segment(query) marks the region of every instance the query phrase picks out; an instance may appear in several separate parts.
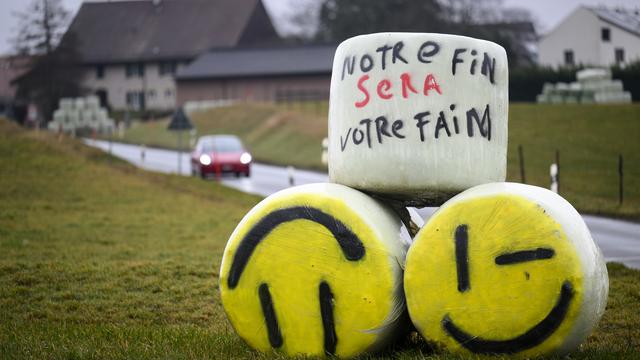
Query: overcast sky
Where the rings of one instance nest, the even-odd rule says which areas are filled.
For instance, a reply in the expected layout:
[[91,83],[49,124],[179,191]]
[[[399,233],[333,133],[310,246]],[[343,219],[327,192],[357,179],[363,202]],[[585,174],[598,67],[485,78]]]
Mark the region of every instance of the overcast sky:
[[[601,5],[613,7],[618,6],[634,8],[640,8],[640,0],[503,0],[505,5],[509,7],[522,7],[531,11],[539,26],[538,31],[543,34],[552,28],[579,5]],[[14,12],[23,10],[31,0],[0,0],[0,55],[12,51],[10,40],[15,35],[17,24]],[[284,32],[290,31],[291,27],[286,22],[293,6],[302,2],[301,0],[263,0],[279,31]],[[75,14],[83,0],[62,0],[65,7]],[[305,0],[313,2],[318,0]],[[371,0],[375,1],[385,1],[383,0]]]

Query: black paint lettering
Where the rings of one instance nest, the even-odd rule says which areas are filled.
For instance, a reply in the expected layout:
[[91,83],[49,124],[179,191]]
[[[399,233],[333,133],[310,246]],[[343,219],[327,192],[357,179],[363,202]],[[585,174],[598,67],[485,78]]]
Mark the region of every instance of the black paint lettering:
[[442,110],[439,114],[435,128],[435,139],[439,138],[439,133],[441,129],[444,129],[449,137],[451,136],[450,130],[449,130],[444,113]]
[[490,142],[491,138],[491,128],[490,107],[488,103],[483,114],[482,120],[480,120],[479,116],[475,108],[473,108],[466,113],[467,117],[467,129],[469,138],[474,136],[474,120],[478,126],[480,133],[482,137],[486,137]]
[[392,125],[392,132],[394,136],[398,138],[403,139],[406,137],[400,133],[399,130],[403,129],[404,123],[402,120],[398,119],[399,120],[394,121]]
[[376,49],[376,52],[380,52],[381,54],[381,62],[382,70],[385,70],[386,66],[386,58],[388,50],[390,50],[393,48],[390,46],[385,44],[385,45]]
[[457,272],[458,290],[460,292],[467,292],[470,288],[468,254],[468,226],[464,224],[457,227],[455,233],[455,252]]
[[347,134],[346,133],[346,138],[343,139],[342,135],[340,136],[341,150],[343,153],[347,145],[349,138],[349,136],[352,130],[353,129],[349,128]]
[[419,128],[420,132],[420,138],[421,142],[424,142],[425,140],[424,130],[423,127],[430,122],[430,121],[425,118],[431,114],[428,111],[426,112],[419,113],[414,116],[414,118],[417,122],[416,126]]
[[372,120],[370,119],[364,119],[359,122],[362,125],[366,125],[366,134],[367,144],[370,149],[371,147],[371,138],[370,129]]
[[365,73],[369,71],[373,68],[374,64],[373,59],[369,54],[365,54],[361,57],[360,62],[360,68],[363,73]]
[[321,316],[324,334],[324,348],[325,352],[331,355],[335,354],[338,339],[335,331],[334,312],[333,306],[334,302],[334,296],[329,285],[324,281],[322,281],[319,286],[319,299]]
[[[475,57],[472,61],[470,69],[470,73],[471,75],[475,75],[476,67],[477,63],[477,59]],[[472,56],[476,56],[477,55],[477,51],[475,49],[470,52]]]
[[383,139],[382,135],[389,137],[393,136],[388,132],[388,120],[383,116],[378,116],[375,121],[377,138],[379,144],[383,144]]
[[454,128],[455,133],[457,134],[461,133],[459,131],[458,119],[457,116],[453,116],[453,120]]
[[555,251],[553,249],[545,248],[538,248],[533,250],[517,251],[518,252],[507,253],[500,255],[495,258],[495,263],[498,265],[508,265],[531,261],[549,259],[555,255]]
[[462,54],[468,50],[464,48],[459,48],[454,51],[454,55],[452,61],[452,74],[455,75],[456,75],[456,68],[458,63],[461,63],[465,61],[461,59],[457,56],[461,54]]
[[347,71],[349,75],[352,75],[354,70],[356,57],[354,56],[347,56],[344,61],[343,66],[341,80],[344,80],[345,76],[345,71]]
[[443,317],[441,324],[445,332],[454,339],[461,345],[470,351],[477,354],[514,354],[534,347],[541,344],[553,334],[560,326],[563,322],[568,312],[572,300],[574,296],[573,286],[569,281],[565,281],[561,286],[559,298],[554,306],[546,317],[529,330],[522,334],[513,338],[506,340],[491,340],[485,339],[477,335],[470,334],[457,326],[453,321],[448,314]]
[[405,63],[406,64],[408,63],[405,58],[402,57],[401,53],[400,53],[404,45],[403,41],[399,41],[393,46],[392,59],[393,64],[395,64],[397,59]]
[[357,145],[361,144],[364,140],[365,135],[363,131],[357,128],[353,130],[352,137],[354,144]]
[[432,41],[428,41],[423,43],[420,48],[417,56],[419,61],[423,63],[430,63],[433,62],[427,58],[435,56],[439,52],[440,48],[439,44]]
[[322,211],[312,207],[306,206],[296,206],[273,211],[264,217],[256,224],[252,227],[240,242],[237,249],[230,268],[227,284],[230,289],[235,289],[249,260],[255,249],[260,243],[266,237],[276,228],[281,224],[300,219],[310,220],[323,226],[332,233],[341,248],[343,254],[348,261],[359,261],[365,254],[365,247],[361,240],[343,223],[334,217]]
[[495,68],[496,61],[495,58],[490,58],[488,54],[485,51],[482,64],[481,73],[486,76],[488,75],[491,83],[494,84],[494,80]]
[[268,285],[266,283],[262,283],[259,287],[259,297],[266,325],[270,345],[274,348],[278,348],[282,346],[283,340],[281,332],[278,323]]

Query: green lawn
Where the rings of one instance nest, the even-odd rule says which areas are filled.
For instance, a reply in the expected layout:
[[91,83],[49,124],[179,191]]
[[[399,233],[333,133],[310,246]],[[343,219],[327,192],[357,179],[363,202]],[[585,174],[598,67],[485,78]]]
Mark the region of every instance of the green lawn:
[[[0,119],[0,358],[65,359],[166,358],[191,359],[266,358],[250,350],[232,331],[223,312],[217,290],[217,273],[226,240],[241,217],[261,199],[197,179],[144,172],[72,140],[23,131]],[[617,264],[609,264],[611,287],[607,310],[597,330],[579,350],[571,355],[571,359],[640,358],[640,272]],[[448,354],[431,351],[423,340],[414,335],[375,359],[453,359]]]
[[[525,170],[525,179],[527,183],[545,187],[549,186],[549,166],[555,159],[555,151],[559,150],[561,170],[560,193],[582,212],[640,220],[640,105],[559,105],[511,104],[510,109],[508,163],[508,181],[521,181],[517,145],[523,146]],[[322,139],[327,135],[326,103],[296,103],[289,105],[245,104],[221,108],[194,114],[193,121],[199,134],[220,133],[232,133],[242,137],[258,161],[270,163],[322,170],[327,169],[320,161]],[[123,141],[154,146],[175,148],[177,143],[176,135],[166,130],[168,120],[136,124],[125,134]],[[623,155],[624,167],[624,202],[620,206],[618,202],[618,155]]]

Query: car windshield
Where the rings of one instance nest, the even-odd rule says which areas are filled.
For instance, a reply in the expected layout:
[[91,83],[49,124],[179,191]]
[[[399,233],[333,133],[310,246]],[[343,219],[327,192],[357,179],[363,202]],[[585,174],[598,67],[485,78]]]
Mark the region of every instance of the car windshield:
[[223,153],[235,152],[239,152],[243,151],[243,147],[241,143],[238,138],[232,137],[220,137],[210,141],[204,142],[202,145],[202,152],[211,152],[213,151]]

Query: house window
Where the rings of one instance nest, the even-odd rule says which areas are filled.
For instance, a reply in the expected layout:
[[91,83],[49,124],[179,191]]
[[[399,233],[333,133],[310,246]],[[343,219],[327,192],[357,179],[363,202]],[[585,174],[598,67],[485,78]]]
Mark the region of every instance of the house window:
[[168,98],[172,97],[173,95],[173,90],[171,89],[166,89],[165,92],[165,97]]
[[575,65],[574,54],[573,50],[565,50],[564,53],[564,61],[565,65],[571,66]]
[[622,48],[616,48],[615,51],[615,60],[616,64],[624,63],[625,61],[625,56],[624,49]]
[[604,42],[610,42],[610,29],[608,28],[601,28],[601,40]]
[[141,91],[128,91],[126,94],[126,100],[127,106],[131,109],[135,110],[139,110],[144,109],[144,97],[145,93]]
[[147,97],[150,98],[155,98],[156,94],[156,90],[152,89],[151,89],[147,91]]
[[96,68],[96,78],[99,79],[103,79],[104,77],[105,70],[104,65],[97,65]]
[[176,73],[177,66],[176,62],[170,61],[168,62],[161,62],[160,61],[158,70],[160,76],[168,75],[172,75]]
[[127,78],[138,77],[143,77],[144,75],[144,64],[142,63],[131,63],[126,65],[126,76]]

